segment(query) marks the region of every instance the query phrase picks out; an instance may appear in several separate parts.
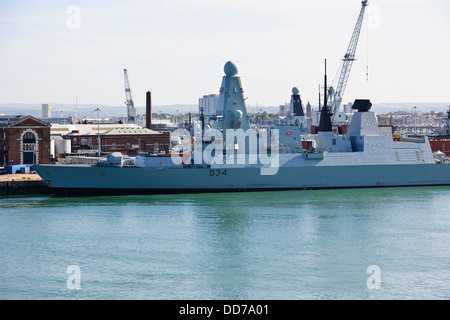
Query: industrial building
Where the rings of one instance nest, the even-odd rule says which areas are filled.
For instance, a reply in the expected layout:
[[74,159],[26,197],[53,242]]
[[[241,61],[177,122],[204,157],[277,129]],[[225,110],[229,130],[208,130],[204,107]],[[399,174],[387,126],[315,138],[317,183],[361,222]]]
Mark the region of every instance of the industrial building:
[[168,154],[170,145],[170,131],[163,132],[141,127],[135,124],[121,124],[111,123],[107,124],[101,123],[97,124],[91,122],[90,124],[52,125],[51,129],[52,143],[52,154],[56,157],[61,154],[80,153],[95,153],[99,150],[98,139],[100,137],[100,153],[120,152],[130,155],[134,155],[145,152],[152,153],[163,153]]
[[50,135],[50,123],[41,120],[29,115],[25,116],[4,116],[0,117],[0,166],[14,165],[19,164],[49,164],[51,160],[50,151],[51,146]]

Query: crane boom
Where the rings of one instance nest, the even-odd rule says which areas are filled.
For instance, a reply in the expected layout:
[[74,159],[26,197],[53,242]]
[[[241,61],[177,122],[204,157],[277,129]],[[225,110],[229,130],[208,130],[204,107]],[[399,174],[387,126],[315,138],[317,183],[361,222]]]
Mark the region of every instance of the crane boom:
[[124,69],[125,90],[126,95],[127,115],[128,123],[135,123],[136,115],[136,111],[132,97],[127,73],[127,69]]
[[349,44],[345,55],[344,56],[341,70],[338,83],[335,89],[331,87],[329,89],[328,101],[332,115],[332,120],[335,125],[337,122],[339,110],[350,73],[353,61],[355,60],[355,54],[359,38],[361,28],[364,16],[365,9],[368,4],[368,0],[361,1],[362,6]]

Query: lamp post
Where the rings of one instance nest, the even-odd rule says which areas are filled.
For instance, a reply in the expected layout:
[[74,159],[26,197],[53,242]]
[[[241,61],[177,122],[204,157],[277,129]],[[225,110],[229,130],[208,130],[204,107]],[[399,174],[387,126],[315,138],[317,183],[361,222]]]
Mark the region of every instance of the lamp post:
[[417,129],[416,125],[417,126],[416,122],[417,118],[416,108],[418,107],[414,106],[413,110],[414,108],[414,134],[416,134]]
[[102,110],[98,108],[92,112],[97,112],[98,126],[98,160],[100,163],[100,154],[101,150],[100,143],[101,139],[100,141],[99,123],[100,123],[99,112]]

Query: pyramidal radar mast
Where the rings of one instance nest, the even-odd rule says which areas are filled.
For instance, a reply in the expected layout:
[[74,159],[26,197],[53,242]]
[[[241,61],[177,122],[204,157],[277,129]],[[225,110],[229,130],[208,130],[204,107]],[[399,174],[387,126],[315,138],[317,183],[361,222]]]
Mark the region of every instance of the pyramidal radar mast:
[[132,97],[127,73],[127,69],[124,69],[125,90],[126,96],[127,113],[127,117],[128,123],[135,123],[136,117],[136,109],[135,109]]
[[344,56],[339,79],[335,90],[332,86],[329,89],[328,102],[332,116],[332,123],[337,124],[339,110],[350,73],[353,61],[355,60],[355,54],[357,46],[361,28],[364,16],[365,9],[368,4],[368,0],[361,1],[362,6],[349,44],[345,55]]

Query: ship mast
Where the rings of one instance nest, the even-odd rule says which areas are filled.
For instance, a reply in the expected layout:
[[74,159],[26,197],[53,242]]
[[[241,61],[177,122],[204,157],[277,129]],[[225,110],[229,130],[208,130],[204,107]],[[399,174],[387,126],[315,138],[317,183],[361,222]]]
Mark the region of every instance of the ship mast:
[[320,119],[318,131],[321,132],[332,132],[332,127],[330,114],[327,101],[327,77],[326,58],[325,60],[325,64],[324,85],[324,105],[321,109]]

